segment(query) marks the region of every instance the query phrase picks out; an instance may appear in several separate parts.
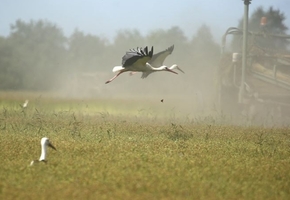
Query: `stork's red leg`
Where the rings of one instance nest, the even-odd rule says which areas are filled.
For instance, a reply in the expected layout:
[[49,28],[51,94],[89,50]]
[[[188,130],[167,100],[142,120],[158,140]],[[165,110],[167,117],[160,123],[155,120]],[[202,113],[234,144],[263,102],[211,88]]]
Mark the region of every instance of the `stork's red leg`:
[[122,73],[126,71],[121,71],[109,80],[104,83],[107,84],[111,82],[116,78]]

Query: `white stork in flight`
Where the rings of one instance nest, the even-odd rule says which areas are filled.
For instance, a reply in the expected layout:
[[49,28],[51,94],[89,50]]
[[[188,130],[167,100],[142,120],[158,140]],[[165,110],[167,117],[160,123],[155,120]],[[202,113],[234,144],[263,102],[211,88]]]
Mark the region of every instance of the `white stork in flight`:
[[150,73],[158,71],[167,71],[172,73],[179,74],[165,66],[158,67],[154,67],[148,62],[152,59],[153,53],[153,46],[149,52],[147,46],[143,49],[138,47],[136,51],[135,49],[130,49],[122,58],[122,66],[117,66],[113,68],[113,72],[119,72],[116,75],[106,82],[106,84],[111,82],[121,74],[124,72],[130,71],[137,72],[143,72],[142,77],[143,78],[147,77]]
[[[172,53],[174,49],[174,45],[173,45],[168,48],[158,53],[154,54],[150,60],[148,62],[152,67],[159,68],[167,68],[171,70],[177,69],[183,73],[185,72],[183,70],[179,68],[177,64],[173,64],[172,66],[168,68],[167,66],[163,65],[163,63],[167,56],[171,54]],[[143,73],[141,77],[141,78],[145,78],[152,73],[157,71],[148,71]],[[130,75],[132,75],[136,72],[131,72]]]
[[47,137],[43,137],[41,140],[41,155],[39,159],[40,160],[35,160],[31,161],[30,166],[34,165],[35,163],[42,162],[46,163],[48,161],[46,160],[47,154],[47,147],[51,147],[52,149],[56,150],[56,149],[51,143]]

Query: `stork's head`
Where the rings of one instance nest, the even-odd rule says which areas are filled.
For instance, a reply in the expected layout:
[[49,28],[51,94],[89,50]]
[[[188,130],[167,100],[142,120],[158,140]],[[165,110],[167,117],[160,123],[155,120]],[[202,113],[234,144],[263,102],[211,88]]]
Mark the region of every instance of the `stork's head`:
[[51,143],[47,137],[43,137],[41,140],[41,144],[42,146],[46,146],[50,147],[55,150],[57,149],[51,144]]
[[176,64],[174,64],[169,68],[174,69],[175,69],[175,68],[183,73],[185,72]]

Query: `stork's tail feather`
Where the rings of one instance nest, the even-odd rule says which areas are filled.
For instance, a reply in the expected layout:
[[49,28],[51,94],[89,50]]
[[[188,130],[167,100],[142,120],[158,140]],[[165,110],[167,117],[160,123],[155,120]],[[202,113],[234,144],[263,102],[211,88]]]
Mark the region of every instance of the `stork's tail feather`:
[[121,66],[115,66],[112,71],[114,72],[118,72],[122,70],[123,69],[125,68]]

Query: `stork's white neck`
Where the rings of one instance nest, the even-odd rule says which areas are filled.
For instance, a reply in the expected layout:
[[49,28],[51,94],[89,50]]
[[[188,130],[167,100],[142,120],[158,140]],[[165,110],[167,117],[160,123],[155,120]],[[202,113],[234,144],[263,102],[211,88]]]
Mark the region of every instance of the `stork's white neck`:
[[47,152],[47,146],[43,144],[41,146],[41,155],[39,159],[39,161],[46,160]]
[[154,70],[159,71],[164,71],[164,69],[168,66],[163,66],[165,65],[158,67],[157,68],[153,68]]
[[177,66],[177,64],[173,64],[169,69],[175,69]]
[[164,65],[159,67],[153,67],[151,64],[147,63],[145,64],[149,67],[154,71],[164,71],[164,70],[167,66]]

